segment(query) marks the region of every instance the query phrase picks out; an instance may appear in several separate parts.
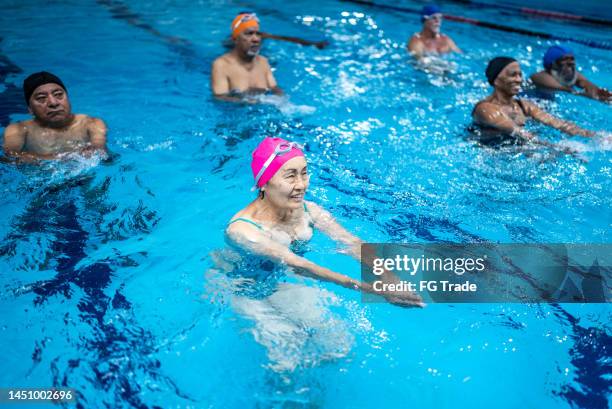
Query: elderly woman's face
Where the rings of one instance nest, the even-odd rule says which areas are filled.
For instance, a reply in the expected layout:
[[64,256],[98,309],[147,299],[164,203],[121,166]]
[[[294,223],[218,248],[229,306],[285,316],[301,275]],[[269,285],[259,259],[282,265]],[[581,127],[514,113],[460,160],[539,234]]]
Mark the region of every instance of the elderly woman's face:
[[298,156],[287,161],[262,189],[265,193],[265,197],[276,206],[280,208],[296,209],[303,206],[304,196],[309,184],[309,176],[307,170],[307,162],[303,156]]
[[503,69],[495,80],[494,84],[497,89],[500,89],[511,95],[516,95],[520,92],[523,78],[522,77],[522,72],[518,62],[514,62],[509,64]]

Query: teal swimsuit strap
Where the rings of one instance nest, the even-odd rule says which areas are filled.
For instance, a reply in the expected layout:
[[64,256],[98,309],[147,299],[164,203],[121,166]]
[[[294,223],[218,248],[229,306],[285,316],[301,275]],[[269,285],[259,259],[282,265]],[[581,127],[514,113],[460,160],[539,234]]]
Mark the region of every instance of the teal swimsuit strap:
[[263,230],[263,227],[259,224],[249,219],[239,217],[237,218],[232,220],[227,224],[229,225],[235,222],[240,221],[241,221],[252,224],[253,225],[258,228],[258,229]]
[[[227,224],[229,225],[233,223],[238,221],[242,221],[253,225],[258,228],[258,229],[263,230],[263,227],[259,224],[249,219],[241,217],[239,217],[237,218],[232,220]],[[309,213],[308,209],[305,203],[303,203],[303,205],[305,213]]]

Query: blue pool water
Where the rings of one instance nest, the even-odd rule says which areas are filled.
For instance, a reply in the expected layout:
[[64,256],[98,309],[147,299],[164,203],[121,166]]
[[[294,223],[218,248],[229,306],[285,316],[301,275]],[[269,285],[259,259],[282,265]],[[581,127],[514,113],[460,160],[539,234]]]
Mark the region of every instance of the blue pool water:
[[[78,390],[79,407],[248,408],[346,407],[609,408],[612,389],[610,308],[604,304],[521,305],[487,304],[428,305],[424,310],[408,310],[385,304],[362,304],[357,293],[332,285],[291,277],[266,298],[235,295],[236,280],[214,270],[213,256],[226,247],[222,233],[229,218],[251,200],[250,152],[266,134],[305,143],[312,177],[308,198],[327,208],[350,230],[370,242],[480,242],[611,243],[612,159],[609,146],[574,139],[585,161],[538,152],[494,151],[477,147],[465,134],[473,104],[490,92],[483,73],[487,60],[500,53],[517,57],[528,75],[540,69],[540,58],[551,42],[447,21],[442,27],[467,54],[451,58],[457,68],[442,76],[416,71],[404,52],[405,40],[421,27],[417,16],[331,1],[286,2],[174,1],[169,3],[103,0],[54,4],[37,1],[4,2],[0,16],[1,120],[27,119],[19,84],[28,73],[44,69],[58,74],[67,85],[74,110],[104,119],[109,127],[109,148],[116,156],[109,162],[82,159],[32,166],[1,164],[0,233],[2,387],[70,386]],[[254,106],[235,106],[212,101],[208,82],[211,62],[220,54],[232,15],[246,8],[258,12],[265,31],[331,41],[325,51],[269,41],[263,49],[290,100]],[[610,30],[449,4],[444,9],[450,14],[610,43]],[[565,95],[541,103],[550,111],[589,129],[611,131],[611,106],[575,96]],[[574,44],[580,70],[595,83],[611,89],[612,52]],[[327,238],[316,234],[305,257],[357,279],[359,264],[340,253]],[[559,134],[534,125],[533,130],[555,141],[564,138]],[[421,2],[405,2],[405,7],[420,8]]]

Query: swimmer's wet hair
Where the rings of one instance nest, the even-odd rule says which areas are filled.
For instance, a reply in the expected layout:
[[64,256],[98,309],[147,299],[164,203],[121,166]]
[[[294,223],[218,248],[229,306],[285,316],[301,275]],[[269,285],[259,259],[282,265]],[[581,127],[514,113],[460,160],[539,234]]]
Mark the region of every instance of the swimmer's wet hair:
[[45,71],[34,73],[29,76],[24,80],[23,84],[23,88],[25,100],[28,106],[30,98],[34,92],[39,86],[44,85],[49,83],[53,83],[59,85],[67,92],[66,88],[60,78],[53,74]]

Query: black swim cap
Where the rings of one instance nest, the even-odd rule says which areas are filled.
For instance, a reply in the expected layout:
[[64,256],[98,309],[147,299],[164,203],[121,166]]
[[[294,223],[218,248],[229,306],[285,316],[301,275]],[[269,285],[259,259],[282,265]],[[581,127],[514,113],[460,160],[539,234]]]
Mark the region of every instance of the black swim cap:
[[23,88],[25,100],[27,105],[29,105],[29,100],[32,95],[37,88],[42,85],[50,83],[58,84],[67,92],[66,88],[63,83],[58,77],[51,73],[44,71],[34,73],[29,76],[24,80],[23,84]]
[[494,57],[489,63],[486,69],[485,73],[489,83],[493,86],[495,80],[502,70],[508,65],[514,62],[518,62],[514,58],[508,57]]

